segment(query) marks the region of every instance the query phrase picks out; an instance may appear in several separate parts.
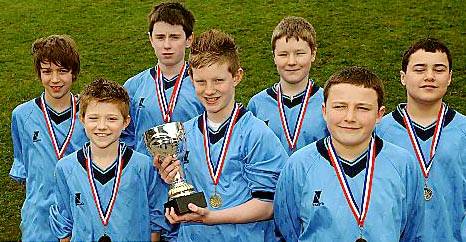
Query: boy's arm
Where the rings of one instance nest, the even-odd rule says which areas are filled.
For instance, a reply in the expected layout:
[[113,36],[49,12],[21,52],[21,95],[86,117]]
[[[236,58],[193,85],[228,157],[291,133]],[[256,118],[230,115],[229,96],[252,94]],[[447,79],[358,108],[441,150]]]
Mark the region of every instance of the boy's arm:
[[68,186],[66,182],[66,176],[61,168],[62,167],[57,166],[55,170],[55,182],[53,198],[54,196],[54,202],[51,206],[49,212],[49,220],[50,226],[53,232],[57,238],[66,240],[67,238],[71,237],[71,234],[73,226],[73,220],[70,205],[70,194]]
[[425,202],[423,196],[423,178],[420,171],[419,173],[416,168],[417,163],[414,158],[410,153],[406,159],[408,163],[405,179],[406,189],[406,196],[407,206],[405,211],[406,215],[406,223],[405,228],[400,239],[400,241],[423,241],[424,220],[425,208]]
[[15,110],[12,115],[11,132],[12,139],[13,145],[13,153],[14,159],[13,164],[9,173],[10,177],[16,181],[24,184],[26,180],[26,172],[23,158],[22,149],[21,137],[25,137],[20,134],[20,130],[18,118]]
[[151,242],[158,242],[162,241],[160,239],[160,233],[156,232],[152,232],[151,235]]
[[255,101],[254,97],[250,99],[247,106],[247,110],[251,111],[256,117],[257,113],[257,110]]
[[169,222],[173,224],[183,222],[195,222],[213,225],[214,224],[219,224],[230,223],[235,224],[244,223],[248,223],[265,220],[272,218],[273,213],[272,202],[264,201],[254,198],[253,199],[234,207],[221,210],[210,210],[206,208],[202,208],[190,203],[187,207],[193,212],[179,216],[175,213],[172,207],[170,211],[167,210],[165,215]]
[[286,241],[298,241],[301,229],[301,224],[299,218],[299,206],[300,202],[299,200],[300,196],[297,190],[301,186],[296,183],[297,176],[293,170],[296,170],[295,166],[290,164],[294,163],[290,158],[288,163],[282,171],[279,178],[276,189],[274,203],[274,220],[277,228]]
[[[461,149],[460,158],[460,162],[459,160],[462,170],[462,183],[463,193],[462,191],[463,197],[463,214],[462,221],[460,227],[462,239],[464,241],[466,241],[466,149],[462,148],[464,149]],[[463,137],[466,137],[466,134],[462,133]]]

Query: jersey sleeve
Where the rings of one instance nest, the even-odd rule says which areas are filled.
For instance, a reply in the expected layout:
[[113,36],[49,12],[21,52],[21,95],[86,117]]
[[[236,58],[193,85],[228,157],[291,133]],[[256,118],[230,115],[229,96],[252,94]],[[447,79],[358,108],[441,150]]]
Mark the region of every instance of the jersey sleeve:
[[416,162],[415,158],[411,155],[407,153],[408,159],[407,173],[405,177],[407,203],[406,214],[406,223],[405,228],[402,234],[400,241],[423,241],[424,220],[425,208],[425,202],[423,196],[423,178],[420,172],[417,171]]
[[26,180],[26,172],[23,155],[21,137],[26,137],[23,135],[21,135],[21,129],[17,114],[15,109],[12,114],[11,133],[13,145],[13,156],[14,160],[9,174],[11,178],[19,182],[24,183]]
[[168,199],[168,186],[163,181],[153,166],[150,160],[147,161],[149,167],[148,178],[148,194],[150,218],[151,232],[153,233],[155,232],[160,233],[161,237],[163,237],[164,241],[175,241],[177,235],[177,231],[176,227],[168,223],[164,215],[164,204]]
[[123,130],[120,138],[122,142],[124,142],[127,146],[131,147],[135,147],[136,142],[135,135],[135,115],[137,110],[135,107],[134,92],[134,88],[132,87],[133,79],[133,78],[128,79],[123,86],[127,91],[129,95],[130,99],[130,111],[129,109],[131,119],[129,125]]
[[55,182],[53,198],[54,196],[54,202],[51,206],[49,212],[49,221],[52,232],[57,236],[55,237],[62,239],[71,236],[73,225],[73,221],[71,209],[70,204],[70,194],[69,189],[66,182],[66,177],[61,167],[57,166],[55,170]]
[[245,140],[247,140],[245,155],[245,177],[252,192],[252,197],[263,200],[269,201],[273,200],[277,180],[280,172],[288,157],[279,140],[269,128],[262,122],[258,122],[253,126],[254,130],[249,130]]
[[296,183],[297,179],[296,169],[293,164],[292,157],[288,160],[287,164],[281,173],[277,184],[274,202],[274,219],[276,227],[280,232],[281,236],[287,241],[298,241],[301,229],[301,223],[300,225],[298,210],[301,196],[299,190],[300,186]]
[[255,117],[257,114],[257,110],[255,98],[254,97],[250,99],[247,106],[248,111],[252,112]]

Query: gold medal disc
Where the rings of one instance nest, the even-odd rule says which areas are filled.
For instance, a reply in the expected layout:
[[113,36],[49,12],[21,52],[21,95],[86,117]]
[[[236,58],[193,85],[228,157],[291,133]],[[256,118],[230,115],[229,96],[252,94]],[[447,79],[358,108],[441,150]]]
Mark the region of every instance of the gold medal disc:
[[218,208],[222,206],[222,199],[219,194],[216,193],[212,195],[209,199],[209,203],[212,208]]
[[432,188],[431,188],[427,186],[425,186],[424,189],[424,199],[427,201],[431,200],[433,195],[433,191]]

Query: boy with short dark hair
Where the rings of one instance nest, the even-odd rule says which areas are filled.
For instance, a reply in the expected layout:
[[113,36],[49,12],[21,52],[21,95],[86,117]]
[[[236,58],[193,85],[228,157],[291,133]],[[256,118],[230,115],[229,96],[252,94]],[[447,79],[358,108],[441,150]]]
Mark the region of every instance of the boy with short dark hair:
[[254,115],[265,122],[274,132],[278,136],[289,155],[300,148],[328,135],[325,122],[320,111],[320,108],[323,101],[322,89],[315,84],[309,77],[309,73],[311,66],[315,59],[317,49],[316,34],[313,26],[302,17],[285,17],[275,28],[272,35],[272,47],[275,65],[280,76],[279,82],[257,94],[249,101],[248,108]]
[[64,241],[159,241],[161,228],[168,228],[163,215],[163,203],[167,198],[167,187],[157,174],[151,163],[151,159],[147,156],[132,150],[119,141],[121,132],[129,123],[129,97],[125,89],[115,82],[102,79],[97,79],[84,89],[81,96],[80,111],[80,118],[90,142],[85,144],[81,149],[69,155],[58,162],[55,172],[56,180],[55,203],[50,209],[50,226],[57,237]]
[[144,132],[154,126],[169,122],[179,121],[184,122],[201,113],[204,109],[194,94],[194,89],[188,74],[189,65],[184,61],[185,49],[190,47],[193,39],[193,29],[195,20],[192,13],[179,3],[168,2],[156,5],[148,16],[149,22],[148,36],[158,61],[156,66],[148,69],[127,80],[124,86],[127,90],[131,98],[130,107],[131,123],[123,134],[123,141],[139,152],[150,155],[145,146],[143,139]]
[[452,70],[452,58],[449,50],[446,45],[436,39],[428,38],[420,40],[411,46],[405,53],[402,60],[401,83],[406,87],[407,97],[407,103],[399,104],[396,110],[385,116],[377,129],[378,134],[385,139],[406,149],[417,158],[417,173],[422,174],[424,178],[425,225],[424,236],[427,241],[459,241],[466,240],[466,150],[463,146],[466,142],[466,119],[463,115],[449,107],[442,101],[451,82]]
[[71,37],[64,35],[53,35],[35,40],[32,47],[35,70],[44,88],[44,92],[38,97],[16,107],[13,111],[12,116],[11,133],[13,141],[14,161],[9,175],[15,180],[25,184],[26,190],[25,200],[21,212],[21,223],[22,241],[57,241],[53,234],[48,224],[48,210],[53,201],[52,195],[54,182],[53,171],[59,159],[82,146],[87,140],[83,128],[78,120],[78,112],[79,100],[70,92],[72,84],[76,80],[80,70],[80,57],[75,42]]
[[[272,218],[273,211],[272,204],[276,181],[287,156],[278,139],[267,126],[235,101],[235,88],[240,82],[243,75],[236,46],[232,37],[217,30],[211,30],[202,34],[194,40],[189,61],[191,66],[190,74],[197,96],[207,110],[201,115],[185,123],[188,154],[184,163],[186,179],[199,191],[203,191],[209,204],[207,208],[202,208],[192,204],[187,205],[192,213],[181,215],[175,214],[174,209],[166,210],[165,216],[172,224],[181,223],[178,234],[178,241],[274,241],[273,223]],[[172,168],[160,171],[164,179],[170,181],[173,177],[167,178],[166,174],[177,170]],[[171,161],[168,156],[163,162]]]
[[275,220],[281,233],[287,241],[417,241],[421,240],[422,224],[424,213],[422,200],[422,184],[420,175],[416,172],[413,157],[405,150],[383,140],[373,134],[375,124],[381,119],[384,112],[382,82],[376,75],[366,69],[358,67],[350,67],[336,73],[327,82],[324,89],[324,102],[322,110],[330,135],[299,150],[290,157],[279,178],[274,204]]

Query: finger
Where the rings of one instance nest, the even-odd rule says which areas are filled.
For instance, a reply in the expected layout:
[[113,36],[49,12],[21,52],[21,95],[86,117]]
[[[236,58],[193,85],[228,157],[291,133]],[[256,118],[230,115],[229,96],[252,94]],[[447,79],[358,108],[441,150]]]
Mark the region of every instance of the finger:
[[153,159],[153,163],[156,168],[159,169],[160,169],[160,164],[161,166],[160,162],[161,163],[160,159],[160,155],[155,155]]
[[196,205],[192,203],[190,203],[189,202],[188,207],[192,212],[201,216],[204,216],[206,213],[206,209],[199,207]]
[[161,159],[161,163],[160,165],[161,169],[165,169],[170,165],[176,161],[176,159],[170,156],[165,157],[162,161]]
[[168,208],[166,208],[165,211],[165,216],[169,222],[171,224],[175,224],[177,223],[171,216],[169,211],[171,210]]

